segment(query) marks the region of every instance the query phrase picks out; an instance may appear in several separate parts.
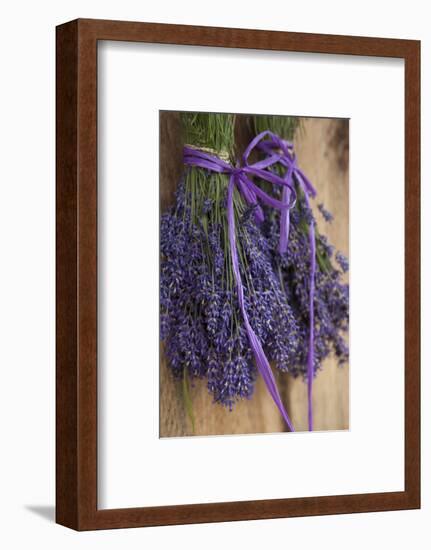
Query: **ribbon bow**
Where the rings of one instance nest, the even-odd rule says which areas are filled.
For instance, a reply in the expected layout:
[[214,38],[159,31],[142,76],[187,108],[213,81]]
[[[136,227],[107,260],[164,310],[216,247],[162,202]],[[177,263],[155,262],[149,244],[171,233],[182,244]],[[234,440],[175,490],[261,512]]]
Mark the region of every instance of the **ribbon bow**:
[[[293,181],[293,174],[304,190],[308,205],[308,192],[315,192],[311,184],[296,165],[296,161],[292,151],[293,146],[269,131],[259,133],[250,143],[242,156],[242,166],[234,166],[216,156],[188,146],[184,147],[184,164],[198,167],[211,171],[229,175],[227,202],[227,210],[228,230],[232,264],[236,283],[240,308],[250,345],[254,355],[258,369],[273,399],[290,431],[295,431],[281,399],[271,367],[258,338],[250,324],[245,306],[244,293],[240,272],[236,243],[233,201],[233,190],[236,185],[247,203],[255,206],[255,217],[258,222],[262,222],[264,218],[263,211],[257,200],[281,211],[280,241],[279,248],[281,253],[286,253],[289,228],[289,211],[296,203],[296,193]],[[275,199],[266,193],[252,181],[251,177],[256,177],[282,187],[282,200]],[[312,431],[311,386],[313,373],[314,351],[309,351],[308,387],[309,411],[309,429]],[[250,165],[248,161],[250,154],[257,147],[268,154],[267,158]],[[283,178],[267,169],[279,162],[287,169]],[[313,290],[310,285],[310,328],[314,323],[312,301],[314,297],[314,268],[312,264],[313,277]],[[312,330],[310,330],[310,346],[314,349],[313,342],[314,338]],[[314,227],[312,257],[315,257]],[[265,136],[269,136],[269,140],[262,141]],[[310,375],[310,360],[312,370]]]

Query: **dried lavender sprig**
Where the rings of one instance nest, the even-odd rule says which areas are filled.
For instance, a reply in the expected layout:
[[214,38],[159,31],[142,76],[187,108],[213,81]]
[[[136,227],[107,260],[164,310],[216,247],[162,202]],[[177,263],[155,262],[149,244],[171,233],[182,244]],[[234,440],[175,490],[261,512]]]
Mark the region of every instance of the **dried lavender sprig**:
[[319,203],[321,204],[318,204],[318,209],[326,222],[330,223],[332,222],[334,218],[331,212],[330,212],[324,207],[323,203]]

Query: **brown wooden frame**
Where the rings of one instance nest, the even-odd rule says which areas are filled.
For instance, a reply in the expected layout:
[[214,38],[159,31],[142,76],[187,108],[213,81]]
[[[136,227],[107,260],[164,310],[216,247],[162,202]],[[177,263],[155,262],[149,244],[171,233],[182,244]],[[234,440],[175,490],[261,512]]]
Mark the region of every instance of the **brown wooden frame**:
[[[303,516],[420,508],[420,41],[327,35],[176,25],[79,19],[57,27],[57,204],[57,270],[56,465],[56,522],[77,530],[83,530]],[[119,509],[97,510],[97,44],[98,40],[110,40],[187,45],[402,58],[405,62],[405,491],[398,492],[331,496]]]

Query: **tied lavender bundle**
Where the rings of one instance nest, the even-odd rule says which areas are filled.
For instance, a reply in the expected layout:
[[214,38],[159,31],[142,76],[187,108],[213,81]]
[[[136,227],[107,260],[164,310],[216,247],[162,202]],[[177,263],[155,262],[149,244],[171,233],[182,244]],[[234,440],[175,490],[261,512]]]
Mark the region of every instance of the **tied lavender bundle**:
[[316,262],[314,300],[314,374],[320,369],[324,360],[334,351],[340,365],[347,363],[349,352],[345,339],[349,324],[349,285],[343,281],[343,275],[349,268],[347,259],[330,244],[325,236],[319,233],[313,213],[306,203],[303,196],[297,187],[298,199],[290,214],[289,246],[286,253],[280,254],[278,250],[279,232],[279,215],[272,213],[271,217],[265,225],[264,231],[272,254],[272,261],[274,268],[278,273],[298,326],[300,327],[298,353],[293,363],[285,363],[282,369],[294,375],[307,375],[307,362],[309,326],[310,257],[309,230],[310,225],[314,225],[315,232]]
[[[290,212],[289,234],[287,251],[281,254],[278,246],[280,235],[280,213],[272,209],[265,209],[265,222],[262,227],[263,236],[267,241],[267,247],[271,252],[272,268],[277,272],[299,329],[298,334],[298,352],[292,363],[287,361],[277,367],[296,376],[301,375],[307,378],[307,358],[309,349],[310,299],[310,276],[312,252],[310,245],[310,229],[314,229],[316,269],[314,275],[314,353],[313,370],[314,374],[320,369],[324,360],[333,352],[341,366],[348,361],[349,351],[346,341],[349,323],[349,286],[344,280],[344,275],[349,269],[348,261],[341,252],[335,250],[326,237],[319,232],[317,221],[295,173],[292,174],[296,192],[296,203]],[[273,132],[290,140],[297,127],[296,119],[289,117],[272,117],[272,121],[264,117],[253,117],[254,128],[257,133],[269,123]],[[318,208],[324,222],[331,223],[334,217],[320,203]],[[278,175],[285,175],[286,168],[277,164],[274,169]],[[279,187],[273,186],[272,193],[281,199],[281,193]]]
[[[256,375],[256,367],[239,305],[231,257],[226,208],[226,196],[229,178],[226,174],[210,172],[202,168],[188,167],[178,187],[174,206],[161,217],[161,279],[160,284],[161,334],[170,368],[175,377],[182,379],[186,406],[193,422],[187,383],[195,378],[206,378],[208,389],[215,401],[231,409],[238,400],[252,397]],[[235,187],[233,201],[238,262],[244,289],[245,308],[251,325],[267,356],[283,371],[286,365],[296,365],[301,343],[301,327],[283,286],[284,282],[273,268],[274,259],[270,241],[256,224],[253,207],[248,205]],[[223,158],[233,160],[234,140],[234,117],[230,115],[183,113],[182,118],[185,143]]]

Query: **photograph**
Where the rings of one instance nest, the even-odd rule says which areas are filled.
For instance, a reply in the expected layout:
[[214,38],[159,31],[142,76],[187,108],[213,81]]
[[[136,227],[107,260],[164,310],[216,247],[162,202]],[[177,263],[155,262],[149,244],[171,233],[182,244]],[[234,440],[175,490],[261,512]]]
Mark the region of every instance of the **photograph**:
[[159,111],[160,193],[160,437],[199,436],[349,429],[349,119],[287,116],[270,114]]

